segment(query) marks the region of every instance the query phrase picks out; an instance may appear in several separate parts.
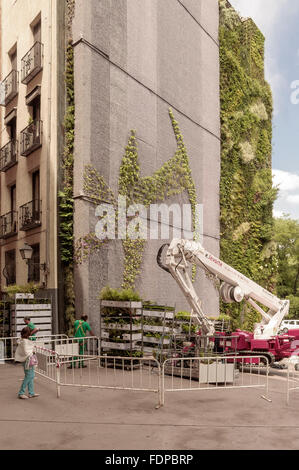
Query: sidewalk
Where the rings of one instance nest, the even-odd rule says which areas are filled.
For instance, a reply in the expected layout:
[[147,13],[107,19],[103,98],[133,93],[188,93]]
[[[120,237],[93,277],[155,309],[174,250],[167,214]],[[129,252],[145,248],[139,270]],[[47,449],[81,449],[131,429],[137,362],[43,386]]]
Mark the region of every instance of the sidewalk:
[[55,385],[39,376],[35,381],[36,392],[42,395],[35,399],[21,400],[17,399],[17,392],[24,374],[21,365],[6,364],[0,366],[0,394],[1,398],[0,425],[0,450],[21,449],[49,450],[58,449],[83,450],[88,449],[119,450],[194,450],[215,449],[282,450],[299,448],[299,394],[292,394],[289,407],[286,404],[286,383],[283,374],[275,376],[271,372],[270,385],[272,404],[262,399],[263,390],[253,389],[167,393],[165,407],[155,410],[156,396],[152,393],[62,387],[61,398],[57,400]]

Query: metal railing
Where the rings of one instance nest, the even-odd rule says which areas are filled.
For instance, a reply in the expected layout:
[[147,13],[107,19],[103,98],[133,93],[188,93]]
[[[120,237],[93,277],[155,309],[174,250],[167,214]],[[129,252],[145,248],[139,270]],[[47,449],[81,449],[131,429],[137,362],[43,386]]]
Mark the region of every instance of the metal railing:
[[15,352],[18,342],[19,338],[17,337],[3,337],[1,338],[0,339],[0,364],[2,364],[6,361],[9,361],[14,360]]
[[294,391],[299,390],[299,364],[298,357],[296,356],[290,358],[288,362],[287,373],[287,405],[289,405],[290,401],[290,392]]
[[28,155],[37,149],[42,146],[42,124],[43,124],[41,120],[35,120],[29,124],[26,128],[21,131],[20,146],[20,153],[23,157]]
[[[21,336],[15,336],[13,337],[0,337],[0,363],[4,363],[6,361],[13,361],[15,356],[15,351]],[[35,337],[35,344],[41,347],[47,346],[49,350],[55,341],[67,338],[67,335],[63,334],[59,334],[57,335],[42,335]]]
[[51,338],[47,341],[43,341],[43,347],[49,348],[55,351],[59,356],[61,364],[74,360],[74,362],[81,356],[90,357],[94,357],[99,355],[99,338],[97,337],[88,336],[83,338],[79,338],[69,337],[65,335],[60,337]]
[[262,356],[230,356],[214,357],[208,356],[206,357],[178,358],[167,359],[163,364],[162,369],[162,405],[165,401],[165,393],[170,392],[213,390],[252,388],[265,388],[265,394],[261,397],[271,401],[268,397],[269,385],[268,381],[269,367],[268,360]]
[[[221,390],[264,389],[266,394],[260,396],[269,402],[269,361],[263,356],[241,356],[176,358],[166,359],[162,364],[154,357],[135,357],[98,355],[99,338],[95,337],[75,338],[69,338],[64,335],[47,335],[36,338],[35,347],[38,358],[37,374],[43,376],[56,384],[57,398],[61,396],[61,387],[73,387],[150,392],[156,393],[158,398],[157,408],[165,404],[165,394],[171,392],[192,392]],[[0,364],[13,359],[19,337],[0,338]],[[289,386],[291,381],[288,373],[288,401],[290,390],[299,389],[299,380],[296,376],[296,387]]]
[[0,171],[4,172],[17,163],[17,154],[18,142],[15,140],[11,140],[5,145],[1,148],[0,153]]
[[54,351],[47,348],[42,347],[38,342],[35,346],[35,353],[38,360],[38,364],[35,369],[36,374],[42,376],[56,384],[57,398],[61,397],[60,396],[60,367],[59,358],[58,354]]
[[160,365],[156,359],[152,357],[143,358],[135,357],[114,356],[109,357],[104,355],[91,357],[93,356],[80,355],[67,361],[61,360],[61,356],[58,354],[59,368],[59,380],[58,387],[60,396],[60,387],[75,387],[130,391],[149,392],[156,393],[158,398],[156,407],[161,406],[161,370]]
[[42,69],[42,65],[43,45],[39,42],[35,42],[35,43],[22,59],[21,62],[21,82],[24,84],[28,84],[33,77],[39,73]]
[[40,225],[41,225],[41,201],[36,199],[29,202],[21,206],[20,205],[19,224],[20,230],[28,230]]
[[3,94],[1,98],[1,105],[5,106],[17,96],[18,92],[18,71],[16,70],[12,70],[2,82],[1,84],[2,92]]
[[0,239],[4,239],[14,235],[17,233],[17,213],[16,211],[12,211],[0,217]]

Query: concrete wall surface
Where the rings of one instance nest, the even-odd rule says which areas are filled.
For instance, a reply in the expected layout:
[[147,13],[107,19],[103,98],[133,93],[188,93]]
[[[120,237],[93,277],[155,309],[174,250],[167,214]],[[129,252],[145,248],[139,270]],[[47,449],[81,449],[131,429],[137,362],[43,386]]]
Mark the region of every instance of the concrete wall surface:
[[[203,218],[204,246],[217,256],[219,252],[219,203],[220,147],[219,72],[218,23],[218,0],[120,0],[113,2],[106,0],[77,0],[73,28],[75,63],[76,134],[75,139],[75,196],[79,196],[75,203],[75,238],[95,231],[94,207],[82,199],[84,165],[91,164],[103,175],[117,197],[119,170],[131,130],[136,129],[141,174],[150,176],[175,154],[176,142],[168,112],[171,107],[183,135],[197,192],[198,202],[203,204]],[[86,312],[96,328],[98,324],[99,303],[98,298],[100,289],[107,284],[118,288],[122,282],[123,254],[121,242],[115,241],[105,246],[100,253],[93,255],[87,262],[76,269],[77,313]],[[175,305],[177,309],[188,308],[181,292],[172,278],[159,268],[156,263],[157,250],[166,239],[147,242],[142,265],[142,273],[135,286],[144,299]],[[200,272],[196,285],[205,310],[210,315],[218,315],[218,295],[211,283]],[[164,202],[188,202],[187,194]]]

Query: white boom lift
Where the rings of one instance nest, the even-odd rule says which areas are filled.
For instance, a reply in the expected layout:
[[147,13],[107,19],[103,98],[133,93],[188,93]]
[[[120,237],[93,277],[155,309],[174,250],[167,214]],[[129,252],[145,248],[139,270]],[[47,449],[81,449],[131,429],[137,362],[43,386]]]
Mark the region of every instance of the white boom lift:
[[[198,242],[184,239],[173,239],[170,244],[162,245],[157,256],[157,261],[159,266],[171,274],[179,285],[187,300],[192,309],[192,318],[201,328],[203,335],[212,336],[215,332],[213,322],[208,319],[201,308],[201,302],[194,288],[190,275],[190,268],[194,264],[202,268],[207,272],[216,280],[220,280],[220,294],[223,301],[227,303],[246,301],[260,313],[262,317],[261,323],[256,324],[254,334],[254,339],[269,339],[278,334],[279,327],[283,318],[288,314],[289,308],[289,301],[280,299],[262,287],[216,257],[204,249],[202,245]],[[168,246],[165,260],[167,260],[165,266],[162,261],[162,253],[165,246]],[[260,307],[257,302],[267,308],[267,312]]]

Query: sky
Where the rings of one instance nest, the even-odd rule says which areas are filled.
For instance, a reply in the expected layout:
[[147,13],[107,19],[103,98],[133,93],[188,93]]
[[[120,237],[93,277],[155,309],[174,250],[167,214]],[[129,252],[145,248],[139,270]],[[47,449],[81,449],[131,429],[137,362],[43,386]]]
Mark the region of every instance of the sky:
[[273,152],[272,156],[273,178],[274,185],[279,185],[279,196],[274,206],[274,217],[280,217],[284,214],[288,214],[295,219],[299,219],[299,0],[229,0],[233,7],[239,12],[242,17],[251,17],[265,36],[265,69],[266,79],[271,85],[274,103],[273,128]]

